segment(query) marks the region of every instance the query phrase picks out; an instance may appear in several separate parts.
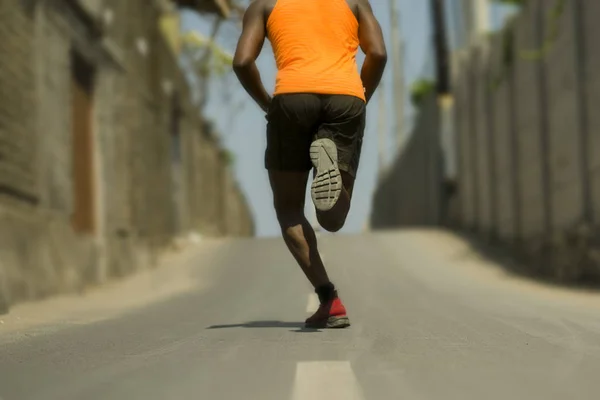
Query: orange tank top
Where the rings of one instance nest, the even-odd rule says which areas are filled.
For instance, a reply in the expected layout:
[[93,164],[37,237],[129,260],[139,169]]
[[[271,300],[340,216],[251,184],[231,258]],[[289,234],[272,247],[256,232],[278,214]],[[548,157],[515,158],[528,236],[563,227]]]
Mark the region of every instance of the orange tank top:
[[351,95],[365,100],[364,90],[356,61],[356,56],[359,45],[358,32],[358,22],[354,14],[345,0],[277,0],[267,22],[267,34],[272,45],[278,70],[274,95],[289,93],[309,93]]

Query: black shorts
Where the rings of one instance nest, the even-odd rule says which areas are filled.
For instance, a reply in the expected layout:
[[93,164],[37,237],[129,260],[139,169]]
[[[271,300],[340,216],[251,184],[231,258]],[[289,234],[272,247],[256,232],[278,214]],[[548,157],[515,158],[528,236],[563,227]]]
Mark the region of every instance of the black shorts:
[[346,95],[332,95],[292,93],[278,95],[274,97],[267,114],[267,147],[265,155],[265,165],[268,170],[295,171],[309,171],[312,167],[310,156],[310,145],[315,139],[328,138],[334,141],[338,150],[338,166],[355,178],[359,163],[366,118],[366,103],[358,97]]

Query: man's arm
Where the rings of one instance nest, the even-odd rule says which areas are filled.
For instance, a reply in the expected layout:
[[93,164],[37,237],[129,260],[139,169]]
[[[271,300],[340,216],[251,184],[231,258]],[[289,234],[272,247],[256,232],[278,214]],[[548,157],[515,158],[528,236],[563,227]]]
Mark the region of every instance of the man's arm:
[[368,103],[380,83],[387,61],[387,55],[382,30],[375,16],[368,0],[358,0],[359,41],[361,49],[365,54],[365,60],[361,72],[361,77],[365,91],[365,96]]
[[243,20],[243,28],[237,46],[233,61],[233,69],[243,87],[265,112],[267,111],[272,98],[267,92],[261,80],[260,74],[255,62],[259,55],[262,49],[266,35],[265,28],[265,14],[262,0],[255,0],[250,5],[245,12]]

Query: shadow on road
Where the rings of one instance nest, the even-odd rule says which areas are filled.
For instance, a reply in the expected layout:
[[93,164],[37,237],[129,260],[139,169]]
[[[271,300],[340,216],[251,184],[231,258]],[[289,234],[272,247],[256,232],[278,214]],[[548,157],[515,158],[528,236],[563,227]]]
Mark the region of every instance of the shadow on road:
[[252,321],[244,323],[223,325],[214,325],[207,328],[208,329],[217,329],[240,328],[293,328],[292,332],[321,332],[317,329],[310,329],[304,327],[304,322],[293,322],[271,321]]

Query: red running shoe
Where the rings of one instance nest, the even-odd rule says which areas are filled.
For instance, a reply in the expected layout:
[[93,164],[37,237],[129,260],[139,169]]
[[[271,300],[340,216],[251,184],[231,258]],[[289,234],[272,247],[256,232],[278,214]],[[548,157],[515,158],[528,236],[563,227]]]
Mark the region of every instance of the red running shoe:
[[305,327],[311,329],[340,329],[350,327],[350,322],[345,307],[335,291],[333,298],[326,302],[321,304],[317,311],[305,321]]

